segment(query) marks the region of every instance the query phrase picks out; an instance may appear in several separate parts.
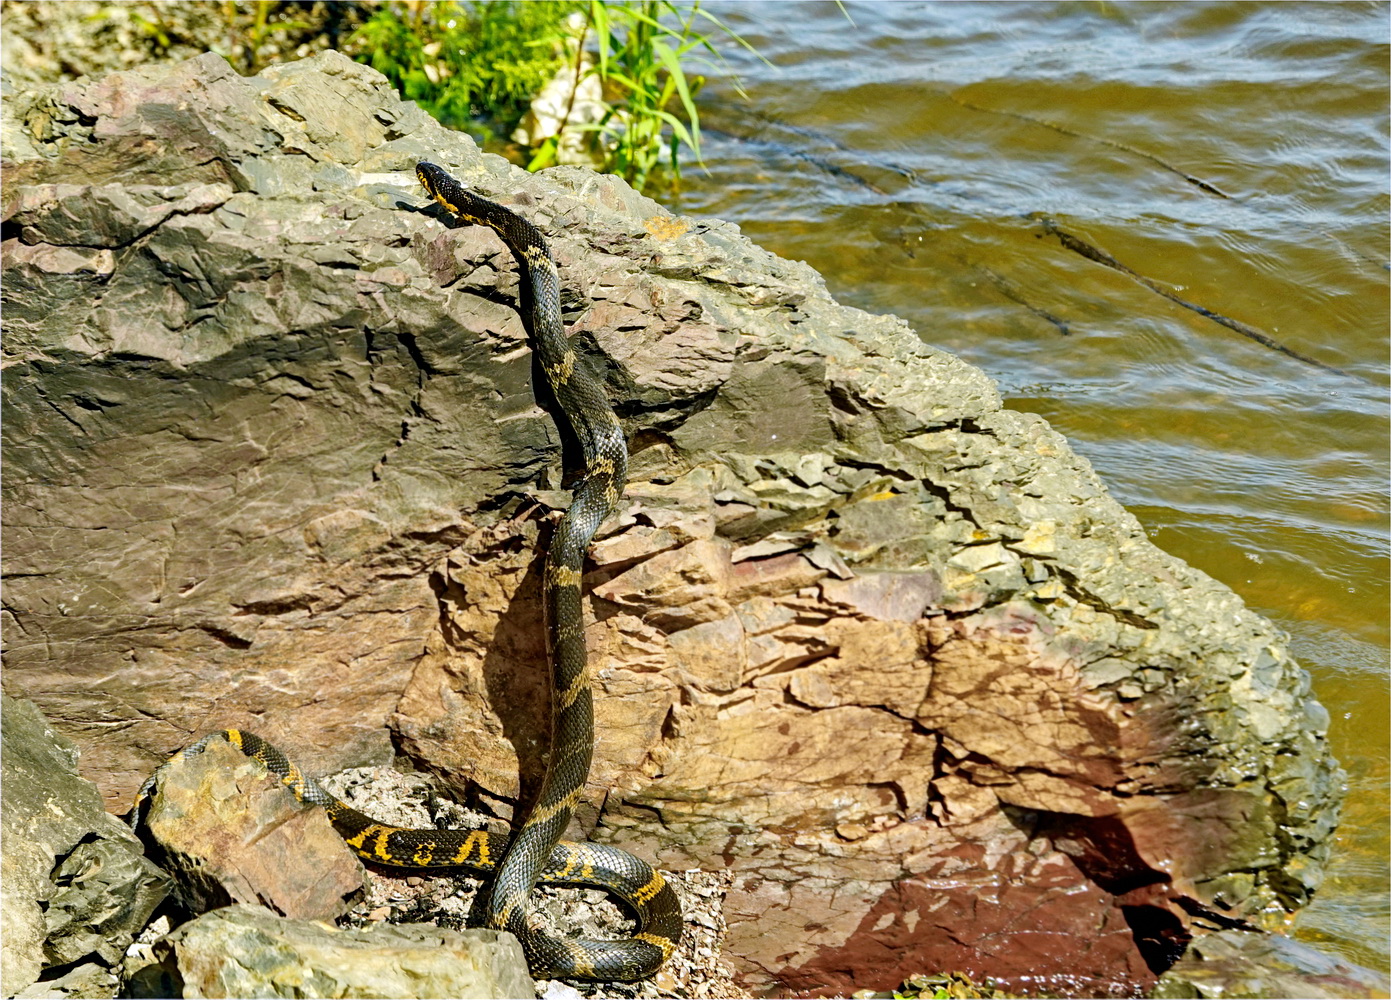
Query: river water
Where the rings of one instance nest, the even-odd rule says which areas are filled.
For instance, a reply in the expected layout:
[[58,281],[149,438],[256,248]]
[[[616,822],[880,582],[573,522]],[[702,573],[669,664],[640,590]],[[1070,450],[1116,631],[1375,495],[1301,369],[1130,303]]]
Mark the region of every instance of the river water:
[[1362,964],[1388,969],[1388,503],[1388,6],[1314,3],[895,3],[707,4],[768,60],[720,45],[751,98],[746,102],[716,73],[701,94],[707,174],[691,167],[674,209],[732,220],[762,246],[815,267],[841,302],[905,317],[926,341],[963,356],[997,378],[1010,407],[1043,414],[1093,465],[1159,545],[1224,582],[1285,629],[1333,719],[1331,741],[1349,776],[1349,797],[1333,863],[1321,895],[1300,917],[1294,933]]

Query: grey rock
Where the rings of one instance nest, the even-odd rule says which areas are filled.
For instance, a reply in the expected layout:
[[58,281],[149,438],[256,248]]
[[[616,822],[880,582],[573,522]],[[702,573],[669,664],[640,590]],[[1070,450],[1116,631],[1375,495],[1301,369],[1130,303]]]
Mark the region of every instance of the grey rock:
[[52,869],[51,878],[58,891],[50,898],[45,916],[48,935],[45,952],[49,965],[64,965],[94,955],[109,965],[117,963],[133,935],[139,931],[167,889],[164,873],[139,853],[139,846],[126,837],[114,836],[79,844]]
[[112,998],[117,996],[120,988],[120,981],[110,968],[98,963],[88,962],[74,967],[58,977],[37,982],[14,994],[15,1000],[62,1000],[66,998]]
[[536,995],[519,942],[509,933],[487,930],[454,931],[425,925],[377,925],[365,930],[340,930],[318,922],[281,918],[260,907],[238,904],[209,913],[181,926],[154,944],[159,963],[140,972],[133,995],[171,995],[157,990],[172,988],[185,997],[361,997],[525,998]]
[[8,996],[35,982],[43,969],[91,958],[106,967],[116,963],[166,892],[167,878],[143,856],[143,846],[120,821],[105,812],[97,788],[76,774],[77,748],[54,730],[33,703],[4,696],[0,762],[5,798],[3,821],[3,987]]
[[1338,959],[1309,945],[1281,935],[1229,930],[1203,935],[1192,943],[1184,957],[1163,975],[1148,995],[1156,1000],[1225,1000],[1229,998],[1256,998],[1262,1000],[1295,997],[1323,1000],[1327,998],[1353,998],[1384,997],[1391,993],[1391,982],[1385,974]]
[[579,1000],[583,996],[574,987],[557,980],[550,980],[547,984],[539,1000]]

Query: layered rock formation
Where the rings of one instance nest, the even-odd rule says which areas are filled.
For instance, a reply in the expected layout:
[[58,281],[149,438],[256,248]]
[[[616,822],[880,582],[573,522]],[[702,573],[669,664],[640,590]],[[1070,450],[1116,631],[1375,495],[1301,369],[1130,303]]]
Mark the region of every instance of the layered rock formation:
[[83,750],[82,766],[118,811],[164,755],[211,728],[245,727],[286,746],[312,771],[388,760],[396,747],[502,816],[536,780],[546,750],[538,576],[550,507],[564,504],[566,441],[534,396],[514,261],[490,231],[448,227],[415,187],[410,168],[426,157],[538,222],[560,259],[564,311],[584,358],[604,378],[631,438],[633,480],[587,574],[598,731],[597,763],[573,832],[620,844],[663,865],[731,868],[726,951],[752,989],[809,992],[892,986],[911,972],[953,968],[1031,988],[1128,993],[1170,964],[1196,926],[1276,923],[1316,888],[1337,812],[1338,775],[1323,738],[1327,719],[1278,631],[1224,587],[1160,551],[1043,419],[1006,410],[983,373],[931,348],[899,320],[838,306],[812,270],[760,251],[726,223],[674,217],[616,180],[569,168],[528,177],[399,100],[376,73],[330,53],[243,80],[215,55],[19,95],[5,103],[4,200],[6,691],[34,699]]
[[1205,935],[1195,942],[1182,959],[1165,973],[1150,994],[1156,1000],[1177,1000],[1182,997],[1197,1000],[1243,997],[1277,1000],[1288,996],[1308,999],[1382,997],[1391,996],[1391,986],[1386,975],[1320,952],[1311,946],[1277,935],[1252,934],[1235,929]]

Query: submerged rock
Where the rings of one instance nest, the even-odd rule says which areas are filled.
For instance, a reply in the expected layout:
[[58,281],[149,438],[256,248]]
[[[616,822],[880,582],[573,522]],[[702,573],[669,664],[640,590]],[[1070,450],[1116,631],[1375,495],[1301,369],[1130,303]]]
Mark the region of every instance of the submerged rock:
[[1384,974],[1334,958],[1308,945],[1280,935],[1230,930],[1205,935],[1195,941],[1183,958],[1162,976],[1150,996],[1158,1000],[1224,1000],[1228,998],[1251,998],[1276,1000],[1287,997],[1316,998],[1367,998],[1391,996],[1391,983]]
[[163,756],[210,728],[246,727],[281,745],[313,773],[391,759],[394,745],[500,817],[537,777],[547,748],[539,580],[546,505],[565,503],[566,439],[535,401],[514,260],[487,229],[449,226],[416,188],[411,168],[426,157],[532,218],[553,242],[578,351],[605,381],[632,442],[632,484],[595,548],[587,585],[599,749],[572,834],[617,843],[665,867],[728,868],[726,953],[751,989],[808,992],[891,987],[922,969],[955,969],[1024,989],[1133,994],[1182,954],[1196,916],[1220,926],[1277,923],[1318,886],[1336,818],[1340,775],[1325,742],[1326,717],[1279,632],[1222,585],[1155,548],[1080,457],[1038,416],[1006,410],[984,373],[926,344],[900,320],[839,306],[810,268],[766,254],[724,222],[675,217],[615,179],[568,167],[527,176],[398,99],[376,72],[329,53],[242,79],[214,55],[18,95],[4,103],[4,316],[8,689],[35,699],[84,750],[81,766],[119,810]]

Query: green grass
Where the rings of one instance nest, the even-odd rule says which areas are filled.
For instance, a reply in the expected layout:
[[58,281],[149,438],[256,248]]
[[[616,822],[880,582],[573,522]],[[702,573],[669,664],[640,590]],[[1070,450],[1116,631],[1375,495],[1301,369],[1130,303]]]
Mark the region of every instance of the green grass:
[[565,17],[582,6],[578,3],[553,0],[462,3],[451,0],[412,4],[384,2],[349,41],[348,52],[384,74],[405,98],[415,101],[446,126],[470,132],[484,142],[510,130],[524,112],[530,100],[562,65]]
[[[688,77],[684,67],[694,61],[718,71],[724,63],[710,36],[697,29],[704,25],[747,48],[747,43],[698,3],[684,4],[663,0],[621,3],[608,0],[589,0],[581,44],[593,36],[598,52],[592,72],[598,76],[611,109],[599,122],[567,126],[598,133],[598,148],[605,152],[605,170],[622,176],[641,191],[660,176],[659,169],[665,160],[665,178],[673,185],[679,182],[683,146],[700,162],[699,114],[694,99],[706,77]],[[529,167],[536,170],[553,162],[561,135],[549,139],[535,151]]]
[[686,72],[692,64],[722,72],[724,63],[711,35],[748,47],[746,42],[698,3],[678,3],[671,0],[539,0],[517,3],[510,0],[438,1],[429,3],[384,2],[350,40],[349,52],[383,73],[407,99],[415,100],[441,122],[490,143],[510,133],[540,89],[553,78],[566,60],[567,18],[576,11],[584,15],[578,43],[571,42],[572,53],[588,49],[609,110],[599,121],[570,125],[529,151],[528,169],[537,170],[556,162],[564,132],[587,131],[606,171],[620,175],[641,191],[662,181],[674,186],[680,179],[682,149],[700,161],[699,113],[694,99],[706,77]]

